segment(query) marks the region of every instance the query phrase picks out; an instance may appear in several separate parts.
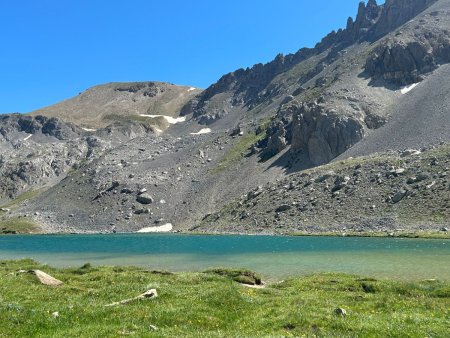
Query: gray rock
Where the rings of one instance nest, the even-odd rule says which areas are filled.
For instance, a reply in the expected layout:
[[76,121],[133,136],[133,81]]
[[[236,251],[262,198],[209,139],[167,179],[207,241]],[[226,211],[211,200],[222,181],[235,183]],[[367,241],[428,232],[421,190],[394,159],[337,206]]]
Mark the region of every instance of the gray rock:
[[426,180],[427,180],[431,177],[428,174],[424,173],[419,173],[416,178],[416,182],[420,182]]
[[397,176],[396,177],[401,175],[405,173],[406,169],[402,168],[395,168],[390,171],[391,175]]
[[265,158],[269,158],[277,154],[286,148],[287,144],[286,135],[286,131],[284,127],[283,123],[278,123],[276,126],[272,126],[271,130],[271,134],[269,136],[267,140],[267,144],[264,150],[264,154],[263,154]]
[[263,193],[264,191],[262,186],[258,186],[257,189],[256,189],[252,191],[247,194],[247,200],[253,199],[257,197]]
[[316,183],[320,183],[326,181],[326,180],[331,178],[335,176],[337,174],[333,171],[329,171],[324,174],[320,175],[315,181]]
[[[238,136],[238,135],[242,136],[243,134],[243,131],[240,125],[237,126],[233,129],[231,131],[229,135],[233,137],[234,136]],[[242,135],[241,134],[242,132]]]
[[150,214],[150,210],[148,209],[137,209],[133,212],[137,215],[148,214]]
[[417,177],[411,177],[407,179],[406,183],[411,185],[412,184],[413,184],[417,182]]
[[285,204],[280,206],[274,211],[277,212],[283,212],[288,211],[292,209],[292,206],[287,204]]
[[408,149],[404,151],[403,151],[400,156],[402,157],[413,156],[420,155],[421,153],[421,151],[419,150],[412,149]]
[[332,189],[332,192],[336,192],[339,191],[348,185],[349,181],[350,181],[350,177],[346,176],[338,176],[335,181],[335,185]]
[[137,202],[145,205],[153,203],[154,201],[153,197],[151,196],[147,193],[143,193],[143,194],[137,196],[136,200]]
[[392,196],[392,201],[393,203],[397,203],[399,202],[406,196],[407,192],[406,190],[401,190],[397,192]]

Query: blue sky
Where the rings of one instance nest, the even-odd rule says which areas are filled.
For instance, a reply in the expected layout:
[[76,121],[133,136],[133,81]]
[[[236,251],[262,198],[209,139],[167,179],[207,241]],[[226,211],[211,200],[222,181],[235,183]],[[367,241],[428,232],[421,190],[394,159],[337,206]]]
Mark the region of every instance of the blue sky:
[[299,0],[235,0],[219,1],[193,0],[189,1],[171,0],[162,1],[148,0],[16,0],[0,2],[0,112],[28,112],[73,96],[93,85],[116,81],[139,81],[156,80],[204,88],[213,83],[225,73],[260,62],[268,62],[279,53],[292,53],[305,46],[311,47],[330,31],[345,26],[347,17],[356,15],[359,0],[335,0],[321,1]]

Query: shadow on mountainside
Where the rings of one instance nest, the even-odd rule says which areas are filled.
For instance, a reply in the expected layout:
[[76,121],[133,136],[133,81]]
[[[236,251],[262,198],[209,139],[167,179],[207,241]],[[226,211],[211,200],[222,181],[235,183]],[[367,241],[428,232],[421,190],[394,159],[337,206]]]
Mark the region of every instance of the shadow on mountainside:
[[[266,171],[275,168],[282,168],[285,172],[286,176],[287,175],[308,169],[315,167],[311,162],[307,154],[300,152],[293,153],[289,147],[288,149],[279,154],[277,159],[266,169]],[[269,159],[265,158],[259,154],[260,162],[261,163],[267,162]]]

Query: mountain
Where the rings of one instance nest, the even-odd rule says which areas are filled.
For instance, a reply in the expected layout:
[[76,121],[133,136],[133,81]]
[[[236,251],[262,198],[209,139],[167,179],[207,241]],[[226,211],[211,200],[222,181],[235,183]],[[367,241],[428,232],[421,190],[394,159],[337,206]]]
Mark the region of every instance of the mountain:
[[304,48],[293,54],[279,55],[271,62],[228,73],[204,91],[155,82],[109,84],[92,88],[69,100],[34,112],[27,116],[13,115],[0,119],[2,155],[0,189],[4,219],[26,219],[44,232],[122,232],[167,230],[182,231],[258,233],[327,232],[392,232],[437,231],[448,227],[449,201],[450,122],[448,77],[450,64],[450,0],[388,0],[382,5],[371,0],[360,3],[355,19],[349,18],[346,27],[332,32],[313,48]]
[[87,90],[75,97],[56,104],[52,106],[39,109],[29,115],[36,116],[41,115],[49,117],[56,117],[68,122],[74,123],[87,129],[95,129],[105,127],[114,122],[123,120],[124,118],[137,119],[142,115],[160,115],[173,116],[178,113],[182,106],[202,90],[193,87],[177,86],[172,84],[157,82],[134,82],[130,83],[111,83],[94,87]]

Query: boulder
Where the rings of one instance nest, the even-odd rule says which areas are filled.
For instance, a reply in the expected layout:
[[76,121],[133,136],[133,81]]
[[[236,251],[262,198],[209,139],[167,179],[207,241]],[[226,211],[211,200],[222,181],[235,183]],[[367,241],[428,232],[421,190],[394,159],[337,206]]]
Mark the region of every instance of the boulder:
[[262,194],[263,192],[264,191],[262,186],[258,186],[257,189],[256,189],[252,191],[247,194],[247,198],[248,200],[253,199]]
[[292,206],[287,204],[284,204],[280,206],[274,211],[277,212],[283,212],[288,211],[292,209]]
[[335,181],[335,184],[333,188],[332,187],[332,192],[336,192],[341,190],[342,189],[347,186],[350,180],[350,177],[346,176],[338,176]]
[[393,203],[397,203],[399,202],[406,196],[407,192],[406,190],[400,190],[393,195],[391,199]]
[[143,193],[143,194],[138,195],[136,199],[137,202],[142,204],[147,205],[153,203],[154,201],[153,197],[147,193]]
[[40,282],[42,284],[49,286],[59,286],[63,284],[63,282],[59,280],[40,270],[31,270],[30,273],[34,274]]

